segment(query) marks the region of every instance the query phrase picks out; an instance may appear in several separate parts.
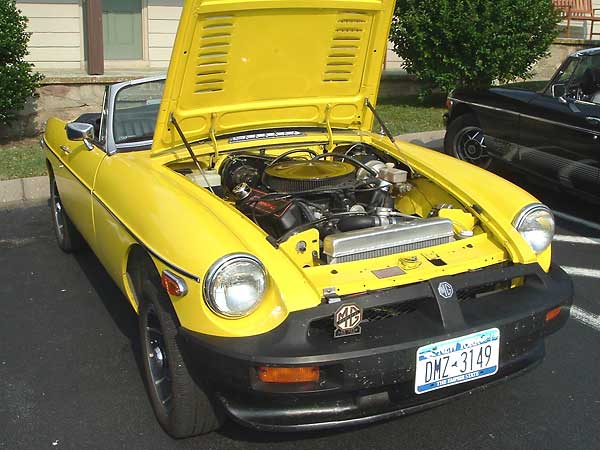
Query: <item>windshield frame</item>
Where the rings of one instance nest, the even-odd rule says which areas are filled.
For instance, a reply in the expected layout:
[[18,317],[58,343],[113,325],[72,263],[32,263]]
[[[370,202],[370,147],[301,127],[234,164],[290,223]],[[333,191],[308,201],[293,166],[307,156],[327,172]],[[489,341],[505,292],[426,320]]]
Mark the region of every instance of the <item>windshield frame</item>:
[[106,120],[106,150],[108,155],[112,155],[119,152],[124,152],[138,150],[149,150],[152,146],[153,139],[136,141],[132,142],[116,143],[114,133],[114,120],[115,102],[120,91],[131,86],[147,83],[166,80],[166,75],[159,75],[140,79],[132,80],[114,84],[109,87],[108,94],[108,110]]

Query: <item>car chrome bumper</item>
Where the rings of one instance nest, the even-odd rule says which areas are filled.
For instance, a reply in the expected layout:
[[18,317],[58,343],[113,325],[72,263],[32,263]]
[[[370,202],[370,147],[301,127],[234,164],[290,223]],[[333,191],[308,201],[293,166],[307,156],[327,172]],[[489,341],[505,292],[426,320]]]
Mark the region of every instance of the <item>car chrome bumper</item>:
[[[368,321],[362,323],[362,335],[333,339],[332,315],[339,305],[324,304],[319,307],[292,313],[282,325],[267,334],[244,338],[226,338],[203,335],[182,329],[179,336],[186,363],[194,377],[208,377],[227,413],[238,422],[259,429],[286,431],[327,428],[374,421],[407,414],[445,402],[463,393],[482,388],[530,368],[544,357],[544,337],[560,329],[567,322],[573,295],[571,279],[556,265],[546,274],[537,264],[490,268],[355,297],[351,301],[361,306]],[[499,372],[493,376],[419,395],[413,393],[416,350],[424,345],[493,327],[499,328],[501,339]],[[261,383],[256,374],[256,366],[320,366],[321,378],[318,383],[281,385]],[[451,283],[457,294],[449,301],[436,296],[434,287],[443,280]],[[496,289],[518,278],[524,278],[523,286],[502,290]],[[547,312],[561,306],[561,313],[549,322],[545,321]]]

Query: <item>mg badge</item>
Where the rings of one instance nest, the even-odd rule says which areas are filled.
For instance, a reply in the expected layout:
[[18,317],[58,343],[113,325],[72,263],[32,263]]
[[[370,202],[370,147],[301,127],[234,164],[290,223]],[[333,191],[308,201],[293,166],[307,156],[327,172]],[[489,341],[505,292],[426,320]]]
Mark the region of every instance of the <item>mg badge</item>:
[[443,281],[445,282],[441,282],[438,286],[438,292],[442,298],[446,299],[450,299],[454,294],[454,290],[452,285],[450,283]]
[[334,338],[338,338],[361,334],[361,328],[360,324],[362,321],[362,310],[357,304],[344,304],[338,308],[334,315],[334,326],[335,324]]

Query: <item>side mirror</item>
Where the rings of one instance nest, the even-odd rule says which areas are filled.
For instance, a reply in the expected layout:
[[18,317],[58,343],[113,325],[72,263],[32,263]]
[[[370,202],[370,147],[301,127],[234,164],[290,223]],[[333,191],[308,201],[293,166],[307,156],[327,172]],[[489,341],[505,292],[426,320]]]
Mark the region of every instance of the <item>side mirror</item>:
[[87,150],[93,150],[94,146],[91,142],[94,138],[94,128],[91,124],[76,122],[67,124],[66,128],[67,138],[71,141],[83,141],[86,146]]
[[551,86],[551,93],[553,97],[558,98],[560,99],[565,97],[566,93],[566,85],[564,84],[556,84]]

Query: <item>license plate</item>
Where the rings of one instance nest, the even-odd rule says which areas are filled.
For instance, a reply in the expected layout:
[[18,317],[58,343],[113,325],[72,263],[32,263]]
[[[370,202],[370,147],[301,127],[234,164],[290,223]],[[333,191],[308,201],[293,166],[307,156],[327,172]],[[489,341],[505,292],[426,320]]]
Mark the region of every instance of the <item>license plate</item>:
[[416,361],[415,392],[419,394],[486,377],[496,374],[498,370],[500,334],[499,329],[495,328],[440,342],[431,344],[421,347],[417,350]]

